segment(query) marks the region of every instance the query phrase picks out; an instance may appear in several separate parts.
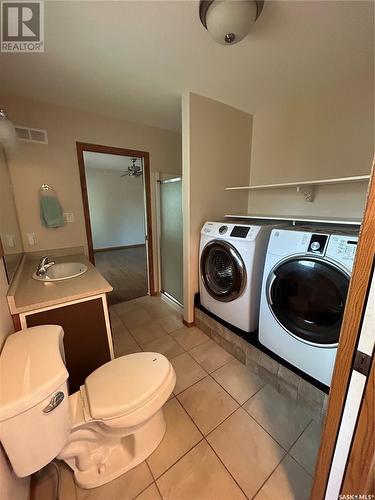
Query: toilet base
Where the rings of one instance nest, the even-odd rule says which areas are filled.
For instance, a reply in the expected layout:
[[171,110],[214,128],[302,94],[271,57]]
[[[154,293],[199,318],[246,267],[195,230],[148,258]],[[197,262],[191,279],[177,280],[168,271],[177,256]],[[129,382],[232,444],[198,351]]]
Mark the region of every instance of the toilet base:
[[70,466],[74,473],[75,482],[81,487],[87,489],[98,487],[111,481],[133,468],[143,461],[157,448],[164,436],[166,429],[166,424],[162,408],[154,415],[135,429],[127,429],[127,434],[120,434],[118,429],[112,429],[104,426],[92,430],[94,434],[100,433],[103,437],[99,443],[87,436],[86,439],[79,436],[79,440],[72,440],[59,456]]

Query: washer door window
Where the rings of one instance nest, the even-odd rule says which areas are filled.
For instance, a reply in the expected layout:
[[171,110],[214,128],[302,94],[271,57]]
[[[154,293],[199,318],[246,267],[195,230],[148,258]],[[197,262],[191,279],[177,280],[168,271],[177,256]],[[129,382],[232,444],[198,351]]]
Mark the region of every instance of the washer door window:
[[224,302],[228,302],[237,299],[242,293],[246,284],[246,272],[244,263],[238,251],[228,242],[217,240],[213,240],[206,245],[202,251],[200,264],[201,270],[201,276],[207,291],[211,296],[217,300]]
[[289,259],[275,268],[269,277],[267,285],[268,291],[268,300],[272,311],[276,318],[287,331],[296,337],[315,344],[334,344],[338,342],[349,283],[349,276],[336,267],[326,261],[309,258],[302,257]]

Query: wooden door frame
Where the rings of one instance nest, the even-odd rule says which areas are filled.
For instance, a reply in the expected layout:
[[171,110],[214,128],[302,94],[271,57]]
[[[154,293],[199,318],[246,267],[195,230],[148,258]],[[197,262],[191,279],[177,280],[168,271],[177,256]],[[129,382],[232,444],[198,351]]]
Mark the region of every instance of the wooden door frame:
[[375,490],[375,454],[374,450],[375,446],[374,426],[375,390],[375,364],[373,359],[371,370],[366,385],[354,436],[347,463],[340,494],[345,495],[349,495],[354,493],[367,495],[374,494]]
[[77,155],[78,161],[81,189],[88,248],[90,261],[95,265],[95,260],[90,216],[87,185],[84,161],[84,151],[124,156],[129,156],[143,159],[143,170],[145,201],[145,211],[147,242],[148,266],[148,278],[150,295],[155,295],[154,276],[153,247],[152,220],[151,197],[150,172],[150,156],[148,152],[89,143],[76,142]]
[[367,293],[371,284],[372,270],[375,254],[374,244],[375,222],[375,180],[374,176],[375,162],[374,162],[368,191],[365,211],[359,238],[357,251],[344,314],[330,392],[326,419],[322,435],[311,495],[311,500],[324,500],[336,443],[339,431],[351,375],[367,299]]

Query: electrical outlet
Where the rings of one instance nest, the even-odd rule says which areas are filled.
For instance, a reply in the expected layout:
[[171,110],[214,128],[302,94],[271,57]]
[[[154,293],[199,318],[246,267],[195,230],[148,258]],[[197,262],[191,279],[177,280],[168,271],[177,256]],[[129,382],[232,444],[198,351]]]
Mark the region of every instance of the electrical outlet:
[[36,234],[32,232],[30,233],[26,233],[28,243],[30,246],[34,246],[36,243]]
[[65,222],[68,223],[73,223],[74,221],[74,213],[63,213],[63,217]]
[[13,248],[15,245],[15,235],[13,234],[6,234],[6,242],[8,247]]

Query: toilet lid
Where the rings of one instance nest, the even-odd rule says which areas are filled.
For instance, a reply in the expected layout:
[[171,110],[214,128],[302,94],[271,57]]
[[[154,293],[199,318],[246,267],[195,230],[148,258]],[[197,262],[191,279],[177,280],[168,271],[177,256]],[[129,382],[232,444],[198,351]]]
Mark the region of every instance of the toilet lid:
[[123,356],[106,363],[97,369],[86,378],[85,383],[86,393],[91,415],[95,419],[110,419],[130,413],[143,405],[154,396],[168,378],[171,370],[171,365],[167,358],[158,353],[148,352],[143,352]]

